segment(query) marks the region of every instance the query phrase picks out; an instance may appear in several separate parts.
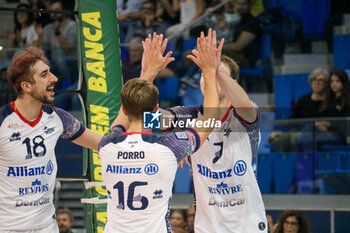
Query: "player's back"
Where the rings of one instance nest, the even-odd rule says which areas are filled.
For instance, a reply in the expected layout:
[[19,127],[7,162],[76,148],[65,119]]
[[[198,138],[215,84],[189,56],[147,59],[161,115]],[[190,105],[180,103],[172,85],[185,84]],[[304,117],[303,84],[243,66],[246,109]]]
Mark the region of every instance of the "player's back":
[[133,133],[127,134],[111,137],[110,136],[109,141],[105,141],[99,152],[101,160],[103,178],[106,185],[108,198],[107,221],[105,232],[170,232],[170,225],[168,215],[173,183],[175,176],[178,161],[185,155],[189,154],[196,150],[197,146],[197,142],[193,138],[198,138],[194,134],[178,133],[172,134],[165,136],[159,136],[152,134]]

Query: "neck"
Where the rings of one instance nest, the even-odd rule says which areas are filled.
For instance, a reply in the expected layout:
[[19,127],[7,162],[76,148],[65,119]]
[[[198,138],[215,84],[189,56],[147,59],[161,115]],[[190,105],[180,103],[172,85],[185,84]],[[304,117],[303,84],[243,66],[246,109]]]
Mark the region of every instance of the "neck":
[[42,103],[34,100],[30,98],[17,98],[15,101],[15,107],[17,111],[21,113],[21,115],[27,119],[28,121],[32,121],[36,119],[39,116]]
[[323,100],[324,98],[324,93],[319,93],[313,92],[311,98],[316,101],[319,100]]
[[225,115],[229,106],[231,105],[229,101],[225,98],[227,97],[223,97],[220,101],[219,106],[220,104],[220,119],[222,119]]
[[130,120],[130,124],[127,130],[127,132],[150,132],[153,130],[149,129],[144,129],[143,126],[143,120],[141,119],[139,120]]

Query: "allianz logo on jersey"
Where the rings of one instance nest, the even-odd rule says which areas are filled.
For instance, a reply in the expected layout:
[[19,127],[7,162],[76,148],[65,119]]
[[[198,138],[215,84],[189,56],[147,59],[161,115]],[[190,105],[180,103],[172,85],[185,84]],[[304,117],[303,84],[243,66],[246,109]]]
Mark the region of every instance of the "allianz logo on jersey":
[[229,187],[226,183],[222,182],[219,185],[218,183],[216,187],[208,187],[209,191],[209,193],[213,194],[224,195],[229,195],[244,191],[243,190],[242,187],[242,185],[240,184],[232,186]]
[[44,193],[49,191],[49,185],[47,184],[41,184],[41,181],[37,179],[34,181],[33,181],[30,187],[19,188],[19,195],[25,195],[35,193]]
[[29,167],[25,166],[15,167],[9,167],[8,169],[7,176],[10,177],[10,176],[17,177],[21,177],[34,176],[43,175],[45,174],[50,175],[52,174],[54,170],[54,166],[51,160],[49,160],[46,166]]
[[41,198],[37,200],[29,201],[20,199],[16,200],[16,206],[14,207],[29,206],[35,206],[44,205],[50,203],[50,198],[43,198],[45,197]]
[[121,165],[112,165],[108,164],[106,168],[106,173],[121,174],[142,174],[142,172],[143,172],[148,175],[153,175],[157,173],[159,169],[158,165],[153,163],[150,163],[145,166],[143,170],[142,168],[144,167],[124,167]]
[[146,129],[160,129],[161,127],[166,128],[179,128],[183,129],[188,128],[220,128],[222,123],[218,120],[213,119],[215,118],[210,118],[204,121],[196,119],[192,119],[188,118],[184,120],[181,120],[173,121],[173,119],[166,117],[162,117],[161,119],[161,114],[158,110],[157,112],[144,112],[143,117],[143,128]]
[[236,162],[232,169],[231,168],[226,170],[227,171],[213,171],[209,168],[200,164],[197,164],[198,169],[198,173],[203,176],[214,179],[221,179],[229,177],[232,177],[233,173],[238,176],[242,176],[246,173],[247,167],[246,163],[242,160],[240,160]]

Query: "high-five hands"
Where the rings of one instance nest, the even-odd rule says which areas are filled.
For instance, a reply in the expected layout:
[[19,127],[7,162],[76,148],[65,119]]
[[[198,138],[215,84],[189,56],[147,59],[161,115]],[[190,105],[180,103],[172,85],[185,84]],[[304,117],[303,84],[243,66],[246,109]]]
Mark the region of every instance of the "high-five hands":
[[221,40],[219,45],[217,49],[216,44],[216,32],[211,29],[209,29],[208,31],[208,35],[209,36],[205,37],[203,32],[202,31],[200,36],[197,40],[197,49],[192,50],[193,55],[188,55],[187,58],[191,59],[194,63],[198,65],[204,73],[208,72],[210,70],[214,69],[216,70],[220,64],[221,51],[224,43],[224,39]]
[[150,33],[145,40],[146,41],[142,41],[143,50],[142,63],[142,69],[140,78],[144,79],[152,83],[156,77],[159,71],[163,69],[171,62],[175,60],[175,58],[171,57],[173,51],[169,51],[164,57],[163,55],[166,48],[168,42],[167,38],[164,38],[163,35],[164,34],[158,35],[154,32],[152,37]]

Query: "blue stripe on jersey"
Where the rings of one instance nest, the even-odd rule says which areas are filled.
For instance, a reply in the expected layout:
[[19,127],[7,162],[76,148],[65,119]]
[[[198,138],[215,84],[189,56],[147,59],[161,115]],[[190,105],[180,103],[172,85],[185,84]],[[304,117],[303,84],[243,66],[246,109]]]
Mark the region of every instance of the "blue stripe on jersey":
[[123,133],[127,130],[125,130],[124,126],[120,125],[117,125],[113,127],[110,129],[114,132],[113,133],[103,137],[102,138],[99,143],[98,146],[98,151],[103,147],[109,143],[113,143],[115,144],[124,141],[127,137],[127,135],[123,135]]
[[11,106],[9,105],[11,104],[5,104],[7,105],[3,105],[0,109],[0,125],[1,127],[2,123],[6,117],[10,115],[10,114],[14,112]]
[[[259,130],[260,112],[258,108],[257,109],[257,114],[258,112],[257,120],[252,124],[248,124],[239,116],[234,107],[232,107],[232,112],[233,110],[234,115],[241,123],[245,128],[248,134],[251,146],[252,154],[252,164],[257,163],[258,150],[259,144]],[[256,169],[254,172],[256,173]]]
[[61,120],[61,121],[63,125],[63,132],[61,136],[62,138],[70,140],[74,140],[80,136],[81,136],[85,129],[85,127],[75,118],[69,113],[62,109],[55,107],[53,107],[53,109],[57,114]]

